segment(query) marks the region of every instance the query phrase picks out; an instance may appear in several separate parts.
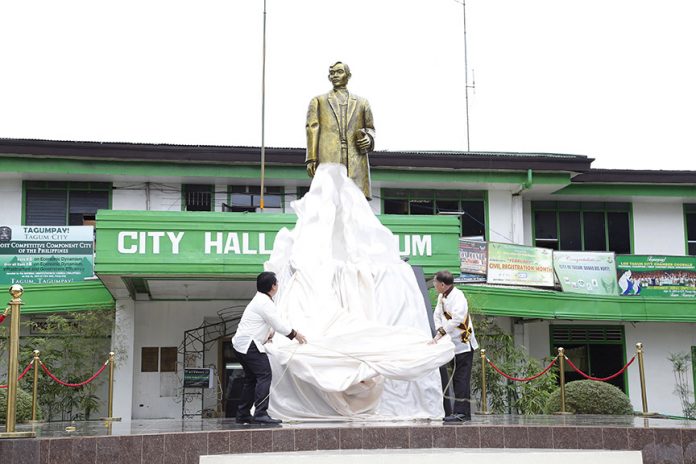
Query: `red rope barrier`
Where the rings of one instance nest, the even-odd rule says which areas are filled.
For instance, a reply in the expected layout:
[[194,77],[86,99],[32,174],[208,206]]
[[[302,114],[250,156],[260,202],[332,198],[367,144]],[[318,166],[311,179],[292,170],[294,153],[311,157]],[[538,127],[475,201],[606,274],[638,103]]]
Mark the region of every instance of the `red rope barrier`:
[[634,355],[628,363],[620,370],[616,373],[610,376],[602,378],[593,377],[583,372],[575,366],[569,358],[565,357],[566,362],[579,374],[586,379],[596,381],[606,381],[611,380],[615,378],[624,373],[624,372],[635,360],[636,356]]
[[45,373],[53,380],[61,385],[74,388],[81,387],[88,384],[97,378],[104,370],[108,364],[107,360],[98,371],[92,376],[88,379],[82,382],[78,383],[69,383],[62,381],[53,375],[48,369],[42,361],[41,366]]
[[486,356],[486,360],[491,367],[497,372],[504,377],[510,380],[514,381],[523,382],[527,382],[535,379],[543,375],[549,371],[553,365],[557,362],[557,358],[554,358],[552,362],[542,371],[538,373],[533,376],[525,378],[518,378],[510,376],[501,370],[491,361]]
[[[33,361],[31,361],[24,370],[18,377],[17,381],[21,380],[33,366]],[[7,385],[0,385],[0,389],[4,389],[8,387]]]

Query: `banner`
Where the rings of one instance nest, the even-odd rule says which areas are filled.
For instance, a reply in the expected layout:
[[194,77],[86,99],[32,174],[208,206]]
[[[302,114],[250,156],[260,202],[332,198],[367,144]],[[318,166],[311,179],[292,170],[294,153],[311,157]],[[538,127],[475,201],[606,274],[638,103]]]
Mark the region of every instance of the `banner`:
[[675,297],[696,298],[696,257],[680,256],[622,255],[616,257],[618,283],[621,295],[629,296],[638,295],[658,297]]
[[611,252],[573,252],[553,251],[553,258],[554,269],[561,284],[563,292],[604,295],[617,295],[619,291],[616,274],[615,255]]
[[487,243],[482,241],[477,241],[460,239],[459,244],[460,270],[461,273],[470,274],[478,274],[485,275],[487,271]]
[[90,226],[30,226],[12,225],[10,226],[0,226],[0,284],[44,284],[77,282],[94,276],[94,229]]
[[554,279],[552,253],[551,249],[529,247],[518,245],[488,242],[488,251],[487,283],[528,286],[535,286],[554,287]]
[[460,275],[455,277],[455,283],[462,283],[486,282],[487,262],[487,243],[483,241],[460,239],[459,243]]

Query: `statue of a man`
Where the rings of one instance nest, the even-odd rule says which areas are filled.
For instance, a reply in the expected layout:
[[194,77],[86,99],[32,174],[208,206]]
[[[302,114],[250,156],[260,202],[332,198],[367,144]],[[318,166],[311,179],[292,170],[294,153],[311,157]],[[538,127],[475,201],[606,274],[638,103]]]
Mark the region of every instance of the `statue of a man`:
[[338,62],[329,68],[329,79],[333,86],[333,91],[316,97],[311,100],[308,111],[306,128],[307,134],[307,148],[306,161],[307,171],[310,177],[314,176],[318,163],[340,163],[347,167],[347,174],[363,192],[369,201],[371,197],[371,191],[368,152],[373,150],[375,133],[373,117],[368,101],[349,92],[346,87],[351,75],[348,65]]

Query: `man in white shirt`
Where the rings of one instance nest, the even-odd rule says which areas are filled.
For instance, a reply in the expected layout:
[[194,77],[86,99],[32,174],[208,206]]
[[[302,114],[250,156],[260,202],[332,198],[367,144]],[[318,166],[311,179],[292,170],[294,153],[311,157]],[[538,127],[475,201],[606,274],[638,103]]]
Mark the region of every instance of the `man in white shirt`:
[[449,271],[443,270],[436,274],[434,280],[434,286],[439,295],[433,318],[437,331],[432,342],[434,343],[445,336],[450,336],[455,347],[453,386],[455,396],[454,413],[443,418],[445,422],[459,422],[471,420],[471,408],[470,381],[474,350],[478,349],[478,345],[469,313],[467,300],[462,291],[455,287],[453,275]]
[[[278,283],[275,274],[271,272],[263,272],[257,276],[257,293],[245,309],[235,335],[232,339],[232,345],[236,356],[244,370],[244,377],[241,398],[236,417],[237,423],[247,423],[251,422],[269,424],[280,424],[281,420],[271,418],[267,413],[269,401],[272,372],[264,344],[270,341],[275,332],[296,340],[301,344],[306,343],[306,338],[281,320],[272,298],[277,293]],[[255,406],[254,417],[251,416],[251,406]]]

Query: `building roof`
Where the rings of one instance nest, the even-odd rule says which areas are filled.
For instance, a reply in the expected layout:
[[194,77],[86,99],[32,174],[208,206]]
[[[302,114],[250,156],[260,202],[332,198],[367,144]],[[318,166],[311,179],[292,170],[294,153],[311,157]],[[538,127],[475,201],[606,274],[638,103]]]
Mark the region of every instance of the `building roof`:
[[696,171],[653,170],[599,169],[592,169],[589,171],[575,176],[572,180],[573,183],[639,183],[662,184],[696,184]]
[[[0,156],[16,155],[37,157],[134,161],[188,162],[213,163],[233,163],[254,164],[260,161],[260,147],[157,144],[37,140],[0,138]],[[431,151],[376,151],[371,156],[371,166],[378,168],[402,168],[500,170],[522,170],[559,171],[576,173],[589,171],[593,159],[580,155],[537,153],[499,152]],[[268,164],[305,164],[305,149],[268,147],[265,151]]]

